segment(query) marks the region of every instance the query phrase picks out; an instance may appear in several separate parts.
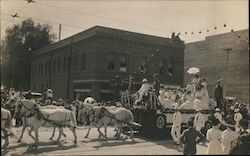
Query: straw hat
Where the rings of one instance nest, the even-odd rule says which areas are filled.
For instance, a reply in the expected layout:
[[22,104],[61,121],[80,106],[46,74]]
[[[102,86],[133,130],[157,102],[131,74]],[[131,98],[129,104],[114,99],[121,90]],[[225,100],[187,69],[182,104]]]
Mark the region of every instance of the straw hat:
[[220,109],[218,108],[215,109],[216,112],[220,112]]
[[239,112],[239,109],[237,108],[233,111],[235,112]]
[[141,81],[144,83],[148,82],[149,81],[145,78]]

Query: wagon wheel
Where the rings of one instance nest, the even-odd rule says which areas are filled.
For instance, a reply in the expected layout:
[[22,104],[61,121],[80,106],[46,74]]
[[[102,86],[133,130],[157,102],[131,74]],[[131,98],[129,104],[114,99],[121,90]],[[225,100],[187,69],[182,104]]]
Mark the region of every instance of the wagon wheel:
[[166,124],[166,120],[164,115],[158,115],[156,119],[156,124],[157,128],[161,130],[161,129],[165,128]]

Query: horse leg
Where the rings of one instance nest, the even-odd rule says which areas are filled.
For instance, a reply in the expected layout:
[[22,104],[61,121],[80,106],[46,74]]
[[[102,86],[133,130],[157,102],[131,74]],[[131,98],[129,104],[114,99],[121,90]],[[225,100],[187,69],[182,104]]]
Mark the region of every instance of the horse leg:
[[119,139],[121,135],[121,134],[122,130],[121,132],[122,126],[122,124],[119,125],[120,124],[116,124],[118,125],[117,127],[117,131],[116,138]]
[[53,130],[53,132],[51,138],[50,136],[49,140],[52,140],[54,136],[56,128],[54,125]]
[[62,127],[58,127],[59,131],[59,135],[56,142],[59,143],[60,141],[60,140],[62,133],[63,128]]
[[86,133],[85,138],[88,138],[88,136],[90,132],[91,128],[93,124],[91,122],[88,128],[87,135]]
[[62,129],[62,134],[66,139],[66,135]]
[[101,132],[100,127],[101,129],[100,125],[97,129],[98,133],[99,131],[99,136],[101,136],[105,137],[105,135]]
[[77,144],[77,138],[76,131],[76,127],[69,127],[69,128],[72,132],[74,136],[74,142],[73,143]]
[[133,129],[130,124],[129,126],[128,124],[130,131],[130,140],[131,138],[133,142],[134,141],[133,136]]
[[4,148],[8,147],[9,143],[9,138],[8,133],[5,129],[3,132],[4,137],[3,135],[3,137],[5,141],[4,146],[3,144],[3,148]]
[[19,139],[17,142],[21,142],[23,136],[26,126],[27,125],[23,125],[23,126],[20,138]]

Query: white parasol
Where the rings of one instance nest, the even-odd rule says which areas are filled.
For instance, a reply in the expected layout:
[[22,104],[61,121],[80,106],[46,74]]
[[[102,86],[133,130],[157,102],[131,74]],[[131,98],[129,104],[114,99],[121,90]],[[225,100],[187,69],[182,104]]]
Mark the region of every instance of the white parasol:
[[187,72],[189,74],[196,74],[200,72],[200,69],[196,67],[191,67],[193,68],[189,68]]

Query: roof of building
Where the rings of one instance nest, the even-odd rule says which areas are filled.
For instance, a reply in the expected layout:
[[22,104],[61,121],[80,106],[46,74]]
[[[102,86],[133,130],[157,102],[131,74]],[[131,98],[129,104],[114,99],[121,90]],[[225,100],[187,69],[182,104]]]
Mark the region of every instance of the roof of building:
[[35,51],[36,54],[42,52],[50,51],[57,48],[62,47],[69,45],[70,45],[71,42],[76,42],[84,39],[89,38],[96,35],[104,36],[108,36],[120,39],[135,41],[157,44],[162,45],[172,45],[172,46],[176,45],[181,46],[179,45],[184,46],[184,41],[178,42],[173,42],[173,40],[169,38],[160,37],[156,36],[139,33],[111,28],[100,26],[95,26],[93,27],[88,29],[69,37],[57,42],[47,46],[41,48]]

